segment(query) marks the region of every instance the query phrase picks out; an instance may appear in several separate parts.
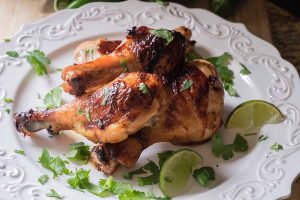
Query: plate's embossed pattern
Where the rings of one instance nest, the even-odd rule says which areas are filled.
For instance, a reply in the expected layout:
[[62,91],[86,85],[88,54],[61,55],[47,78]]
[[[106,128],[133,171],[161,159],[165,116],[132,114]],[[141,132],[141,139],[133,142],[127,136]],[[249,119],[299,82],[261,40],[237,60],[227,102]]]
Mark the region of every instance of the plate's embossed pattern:
[[[101,21],[104,23],[111,23],[117,26],[128,28],[137,25],[154,25],[159,21],[167,17],[174,17],[182,21],[181,23],[191,29],[200,36],[215,39],[225,43],[228,50],[240,59],[254,65],[263,65],[267,67],[274,78],[265,92],[271,101],[279,107],[287,115],[287,120],[285,121],[287,136],[282,143],[284,150],[280,152],[276,153],[270,151],[266,152],[267,156],[258,164],[257,171],[257,177],[247,177],[252,179],[242,181],[231,186],[227,186],[223,193],[218,196],[218,198],[230,200],[241,199],[254,200],[264,198],[268,193],[272,193],[276,187],[279,187],[288,172],[285,167],[288,161],[288,157],[292,155],[300,149],[300,112],[298,107],[288,102],[293,93],[294,85],[294,77],[289,66],[283,59],[278,56],[267,55],[258,51],[255,46],[258,40],[246,32],[242,25],[228,23],[222,20],[222,23],[208,24],[204,23],[205,19],[200,18],[187,9],[172,3],[167,7],[153,4],[149,4],[131,0],[130,2],[136,4],[141,4],[143,8],[138,12],[122,9],[122,6],[112,8],[99,4],[95,4],[73,11],[71,16],[63,23],[58,24],[40,23],[32,28],[23,31],[15,40],[17,47],[15,50],[19,52],[20,58],[12,58],[5,55],[0,56],[0,74],[6,66],[12,65],[19,66],[22,64],[26,51],[43,47],[42,42],[49,40],[60,40],[76,36],[80,30],[84,29],[85,23],[92,21]],[[16,156],[7,156],[5,150],[0,149],[0,185],[4,186],[6,191],[17,197],[22,197],[22,199],[38,199],[44,192],[42,188],[38,185],[28,183],[24,183],[24,170],[16,165]],[[5,95],[4,89],[0,88],[0,109],[4,106],[3,99]],[[284,196],[279,191],[278,198]],[[0,119],[2,114],[0,110]]]

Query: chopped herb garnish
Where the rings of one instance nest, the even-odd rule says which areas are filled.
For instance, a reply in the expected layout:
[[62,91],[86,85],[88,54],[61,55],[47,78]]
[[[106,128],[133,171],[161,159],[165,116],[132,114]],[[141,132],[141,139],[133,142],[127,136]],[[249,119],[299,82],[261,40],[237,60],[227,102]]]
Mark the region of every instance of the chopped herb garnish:
[[207,58],[206,60],[207,60],[213,64],[214,64],[219,74],[224,86],[224,88],[228,93],[231,96],[239,97],[237,91],[233,88],[234,84],[233,79],[234,81],[234,75],[233,71],[228,68],[229,61],[233,58],[232,57],[228,52],[226,52],[220,56],[216,57]]
[[120,62],[120,66],[124,68],[124,72],[129,72],[128,66],[127,65],[125,59],[122,59]]
[[256,133],[248,133],[244,134],[244,136],[256,136],[258,134]]
[[12,111],[8,108],[7,108],[2,111],[4,111],[8,114],[10,114],[10,111]]
[[258,138],[258,142],[260,142],[268,139],[269,137],[265,135],[260,135]]
[[278,152],[281,150],[283,150],[283,146],[279,144],[277,142],[275,143],[270,147],[271,149],[272,150]]
[[161,168],[165,161],[175,153],[174,151],[168,150],[157,154],[159,159],[159,167]]
[[212,150],[213,154],[217,157],[221,157],[225,160],[229,160],[229,159],[233,158],[234,154],[234,150],[235,152],[239,152],[246,151],[248,148],[248,143],[246,139],[239,134],[237,134],[234,140],[233,144],[228,144],[226,145],[224,144],[220,134],[218,133],[217,133],[213,136],[212,141]]
[[188,79],[185,79],[182,84],[181,87],[180,92],[184,91],[190,88],[191,86],[192,88],[193,81]]
[[49,180],[49,179],[48,175],[43,175],[38,178],[38,182],[43,185]]
[[59,72],[63,70],[63,68],[55,68],[56,71]]
[[139,83],[138,88],[139,86],[139,90],[144,94],[147,94],[148,93],[148,89],[146,84],[144,83]]
[[25,150],[14,150],[15,153],[23,155],[26,155],[24,151]]
[[85,113],[86,119],[90,122],[91,122],[90,111],[89,113],[89,108],[87,108],[85,109]]
[[210,181],[214,181],[215,179],[215,172],[213,168],[211,167],[202,167],[199,169],[197,169],[193,171],[193,176],[196,180],[201,186],[206,187]]
[[49,170],[53,173],[53,178],[55,178],[59,175],[66,174],[70,174],[70,171],[66,168],[66,164],[69,164],[69,162],[65,160],[62,159],[58,156],[54,158],[50,156],[49,152],[45,149],[44,148],[38,162],[45,168]]
[[46,193],[46,197],[51,197],[59,199],[63,199],[63,196],[59,194],[52,188],[50,189],[50,193]]
[[4,98],[4,102],[7,103],[12,103],[13,101],[13,99],[11,98]]
[[164,0],[150,0],[157,3],[163,6],[165,6],[169,5],[169,2]]
[[5,42],[9,42],[12,41],[8,38],[4,38],[3,41]]
[[69,151],[65,156],[71,160],[76,162],[83,163],[87,163],[89,159],[90,155],[90,147],[88,145],[84,145],[84,143],[82,142],[77,142],[79,143],[74,143],[69,145]]
[[7,51],[6,54],[11,57],[15,58],[19,57],[19,53],[16,51]]
[[197,59],[201,59],[202,57],[202,56],[198,54],[194,51],[189,51],[191,52],[187,52],[185,55],[185,62],[187,62]]
[[48,73],[47,69],[50,63],[50,59],[49,58],[45,56],[45,53],[41,51],[36,49],[37,50],[30,51],[27,53],[26,58],[28,62],[32,66],[35,73],[40,76],[48,74]]
[[240,63],[240,65],[242,66],[242,70],[241,68],[240,72],[242,75],[248,75],[252,73],[249,71],[249,70],[244,64]]
[[108,103],[107,102],[111,95],[110,89],[107,87],[106,86],[103,90],[102,99],[101,105],[104,106]]
[[43,103],[46,108],[49,109],[57,108],[57,107],[61,106],[62,102],[61,97],[62,93],[62,89],[59,87],[57,87],[53,89],[48,92],[43,99]]
[[168,44],[173,41],[174,37],[173,36],[169,30],[164,29],[160,28],[162,29],[149,30],[149,31],[151,34],[164,39],[167,41],[167,45]]
[[129,190],[119,195],[118,198],[120,200],[168,200],[171,198],[165,197],[156,197],[151,194],[152,193],[147,193],[139,191],[133,190]]
[[77,108],[77,112],[80,116],[81,115],[83,114],[83,109],[82,111],[81,107],[79,107]]
[[144,167],[141,167],[137,169],[127,173],[123,174],[123,178],[126,179],[131,180],[134,175],[146,174],[145,173],[147,172],[142,168]]

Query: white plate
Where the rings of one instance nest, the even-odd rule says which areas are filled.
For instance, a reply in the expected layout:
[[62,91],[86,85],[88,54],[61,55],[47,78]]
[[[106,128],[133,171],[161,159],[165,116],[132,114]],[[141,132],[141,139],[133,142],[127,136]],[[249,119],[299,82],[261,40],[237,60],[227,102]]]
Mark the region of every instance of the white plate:
[[[202,188],[192,181],[184,194],[173,199],[209,199],[213,200],[224,199],[228,200],[239,199],[275,199],[288,196],[291,190],[291,185],[300,170],[300,87],[298,74],[292,65],[281,58],[278,52],[273,46],[249,33],[243,25],[229,22],[205,10],[199,9],[188,9],[180,5],[171,3],[168,7],[163,7],[158,4],[132,1],[117,3],[94,3],[75,10],[65,10],[54,14],[39,22],[25,26],[13,37],[11,42],[0,44],[0,101],[1,110],[5,108],[11,108],[13,112],[23,111],[41,104],[36,92],[43,94],[61,83],[60,73],[52,72],[48,78],[35,76],[25,58],[9,58],[4,53],[9,50],[16,50],[22,55],[28,50],[37,48],[43,50],[52,60],[51,68],[69,65],[72,61],[72,52],[75,46],[82,41],[103,36],[109,39],[118,38],[123,38],[125,30],[135,25],[144,25],[152,27],[163,27],[171,29],[181,25],[191,28],[193,32],[193,39],[197,41],[197,51],[205,57],[219,55],[226,51],[231,53],[234,59],[230,66],[235,73],[235,86],[241,98],[225,96],[225,112],[224,119],[233,108],[240,103],[250,99],[264,99],[277,105],[288,118],[285,122],[278,125],[270,125],[263,128],[262,133],[271,137],[264,142],[256,143],[256,137],[247,137],[251,147],[247,153],[236,154],[233,160],[227,161],[215,158],[211,152],[209,143],[194,148],[204,157],[204,165],[214,166],[218,179],[207,189]],[[46,147],[53,154],[61,155],[67,151],[67,144],[77,141],[87,141],[82,138],[68,134],[52,139],[48,138],[45,131],[32,137],[23,138],[14,128],[12,115],[1,111],[0,170],[0,199],[45,199],[45,192],[48,192],[50,187],[64,195],[66,199],[99,199],[93,195],[70,189],[65,182],[67,176],[62,176],[43,186],[37,182],[38,177],[49,172],[44,169],[36,162],[41,152],[42,147]],[[166,149],[180,149],[167,143],[155,145],[144,151],[136,166],[144,164],[148,158],[156,161],[156,153]],[[82,167],[92,169],[91,181],[95,182],[104,175],[89,165]],[[240,68],[239,61],[247,66],[253,74],[247,76],[241,76],[239,72]],[[270,146],[276,142],[282,144],[285,150],[278,152],[270,151]],[[121,176],[125,169],[121,168],[114,175],[114,179],[124,181]],[[14,154],[14,149],[24,149],[27,156],[18,155]],[[7,104],[3,102],[3,97],[13,97],[13,104]],[[234,134],[223,134],[226,142],[232,141]],[[157,191],[157,186],[136,189]],[[71,99],[66,94],[63,99]],[[130,182],[135,185],[136,181]]]

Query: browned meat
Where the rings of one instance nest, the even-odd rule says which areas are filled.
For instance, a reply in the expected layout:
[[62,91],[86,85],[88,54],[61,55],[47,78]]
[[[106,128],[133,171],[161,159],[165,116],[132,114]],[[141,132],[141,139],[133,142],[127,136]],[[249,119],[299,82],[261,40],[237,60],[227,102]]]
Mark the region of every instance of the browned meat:
[[[168,45],[165,39],[152,35],[149,31],[150,29],[146,27],[134,27],[127,32],[126,38],[112,53],[102,56],[97,59],[90,62],[74,65],[64,68],[61,76],[64,82],[63,87],[66,92],[78,96],[90,91],[93,91],[95,87],[101,86],[111,81],[123,72],[128,70],[130,72],[141,71],[160,74],[165,74],[171,71],[178,65],[183,63],[187,44],[186,40],[190,36],[185,34],[185,38],[180,32],[174,31],[170,31],[174,39]],[[191,33],[181,27],[182,33],[188,34]],[[122,67],[121,61],[124,63]]]

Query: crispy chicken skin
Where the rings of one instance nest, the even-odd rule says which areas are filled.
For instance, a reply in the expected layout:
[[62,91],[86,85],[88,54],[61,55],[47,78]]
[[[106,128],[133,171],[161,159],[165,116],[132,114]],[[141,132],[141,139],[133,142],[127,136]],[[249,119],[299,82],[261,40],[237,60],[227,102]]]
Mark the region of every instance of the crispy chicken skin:
[[[211,137],[222,124],[222,115],[224,103],[224,95],[223,88],[217,73],[213,65],[203,60],[195,60],[187,64],[186,69],[176,72],[168,78],[168,85],[172,90],[172,96],[168,105],[161,109],[159,113],[151,119],[150,126],[146,126],[137,133],[120,143],[112,144],[99,144],[92,149],[91,162],[95,165],[98,170],[102,171],[106,174],[110,174],[114,172],[119,164],[129,168],[133,167],[143,150],[153,144],[160,142],[170,142],[177,145],[184,144],[196,144],[204,142]],[[185,79],[193,80],[193,85],[191,90],[180,92],[181,82]]]
[[[177,29],[180,32],[174,31],[170,31],[174,39],[168,45],[165,39],[156,36],[150,33],[148,27],[143,26],[141,27],[134,27],[130,30],[127,31],[126,38],[114,51],[108,54],[104,54],[95,60],[84,63],[72,65],[63,69],[61,77],[63,81],[63,85],[64,91],[73,95],[79,96],[91,91],[98,87],[103,85],[111,81],[127,70],[130,72],[141,71],[160,74],[166,74],[173,70],[178,65],[183,63],[186,49],[187,41],[190,36],[190,33],[188,29],[182,27]],[[89,61],[89,59],[85,59],[85,61]],[[81,59],[80,62],[84,60]],[[121,63],[122,60],[123,66]]]

